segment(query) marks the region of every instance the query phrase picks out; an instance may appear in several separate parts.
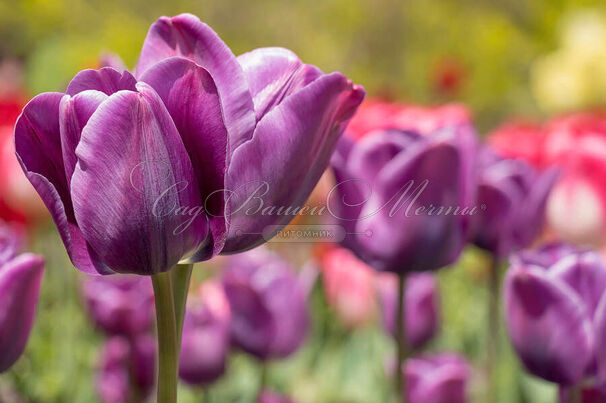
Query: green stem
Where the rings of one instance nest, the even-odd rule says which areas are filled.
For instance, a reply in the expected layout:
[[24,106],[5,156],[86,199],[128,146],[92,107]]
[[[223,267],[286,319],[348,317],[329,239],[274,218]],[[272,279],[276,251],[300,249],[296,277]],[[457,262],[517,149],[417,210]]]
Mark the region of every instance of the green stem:
[[396,388],[399,402],[406,403],[406,380],[402,372],[403,363],[406,358],[408,348],[407,345],[405,333],[405,293],[406,275],[402,273],[399,277],[398,290],[398,305],[396,321],[397,330],[396,334],[397,344],[397,368],[395,376]]
[[566,403],[582,403],[582,384],[580,383],[576,385],[575,385],[569,389],[568,394],[568,402]]
[[164,403],[177,403],[178,364],[179,358],[177,341],[175,312],[173,292],[170,272],[156,274],[152,276],[152,281],[154,293],[157,323],[158,357],[157,384],[157,401]]
[[500,291],[499,268],[499,260],[494,254],[491,258],[489,277],[488,313],[489,317],[487,323],[488,327],[487,332],[487,374],[488,396],[488,401],[495,401],[497,387],[496,383],[495,368],[498,358],[499,327],[500,309],[499,311]]
[[259,400],[267,384],[268,372],[268,365],[266,361],[260,361],[259,366],[260,364],[260,378],[258,388],[257,396],[257,400]]
[[178,347],[178,351],[180,351],[184,318],[186,309],[186,304],[193,266],[192,264],[179,264],[170,271],[173,291],[176,323],[176,328]]

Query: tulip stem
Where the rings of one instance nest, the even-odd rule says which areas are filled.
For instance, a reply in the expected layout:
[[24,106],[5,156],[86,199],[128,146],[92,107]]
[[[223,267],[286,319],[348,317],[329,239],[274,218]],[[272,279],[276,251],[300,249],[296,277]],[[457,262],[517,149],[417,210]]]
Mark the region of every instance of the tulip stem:
[[186,305],[189,288],[193,266],[192,264],[179,264],[170,271],[173,291],[176,322],[176,328],[178,347],[178,352],[180,349],[184,318],[186,309]]
[[179,357],[177,345],[176,319],[175,312],[174,299],[170,272],[156,274],[151,276],[153,285],[156,311],[157,327],[158,353],[157,390],[157,401],[164,403],[176,403],[177,399],[178,365]]
[[499,270],[499,259],[494,255],[491,256],[489,278],[488,313],[489,317],[487,322],[488,326],[487,333],[487,374],[488,396],[488,401],[495,401],[497,385],[496,384],[495,367],[498,356],[499,330],[499,319],[500,315],[499,304],[500,287]]
[[396,388],[399,403],[400,402],[406,403],[406,382],[405,377],[402,372],[402,367],[408,351],[405,335],[405,293],[406,275],[402,273],[399,277],[398,292],[398,305],[396,321],[397,330],[396,334],[397,350],[397,368],[395,376]]

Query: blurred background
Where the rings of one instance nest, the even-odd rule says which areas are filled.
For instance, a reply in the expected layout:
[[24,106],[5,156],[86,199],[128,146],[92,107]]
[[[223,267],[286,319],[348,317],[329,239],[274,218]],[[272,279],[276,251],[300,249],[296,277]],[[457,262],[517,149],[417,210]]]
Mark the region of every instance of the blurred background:
[[[413,1],[406,0],[240,1],[68,0],[0,0],[0,124],[8,133],[23,103],[42,91],[62,91],[78,70],[99,67],[99,56],[110,51],[119,55],[132,69],[149,25],[159,16],[191,12],[210,25],[237,54],[263,46],[282,46],[294,50],[305,62],[315,64],[325,71],[338,70],[365,87],[370,97],[399,102],[430,105],[452,102],[464,103],[470,110],[479,133],[483,136],[513,118],[538,123],[554,115],[583,110],[595,110],[606,105],[606,5],[602,2],[563,0],[435,0]],[[25,354],[11,371],[0,376],[0,401],[33,402],[95,402],[98,398],[94,387],[99,350],[104,338],[87,317],[80,291],[81,275],[70,263],[55,229],[33,200],[32,205],[16,203],[5,209],[4,219],[23,223],[29,228],[30,250],[43,254],[48,260],[37,319]],[[382,402],[387,400],[386,357],[393,352],[393,340],[383,332],[377,307],[371,308],[370,319],[354,328],[335,318],[319,286],[307,299],[313,320],[311,330],[301,349],[290,358],[268,365],[268,384],[302,402]],[[426,349],[455,351],[465,355],[475,368],[469,389],[474,402],[485,402],[482,373],[485,347],[487,256],[471,247],[457,265],[438,273],[442,312],[441,330]],[[554,402],[557,387],[524,374],[504,335],[497,369],[499,402]],[[207,398],[214,402],[245,402],[253,400],[259,375],[255,359],[234,351],[226,375],[210,387]],[[293,244],[273,246],[298,269],[323,252],[322,245]],[[220,269],[221,259],[211,264],[200,264],[194,269],[194,286]],[[182,386],[180,402],[202,401],[200,390]],[[11,204],[10,200],[0,200],[0,209]],[[11,176],[0,177],[6,185]]]

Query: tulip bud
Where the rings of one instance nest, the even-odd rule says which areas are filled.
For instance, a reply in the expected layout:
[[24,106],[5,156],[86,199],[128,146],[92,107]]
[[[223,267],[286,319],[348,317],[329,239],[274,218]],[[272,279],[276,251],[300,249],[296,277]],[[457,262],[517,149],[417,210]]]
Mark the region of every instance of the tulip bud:
[[116,275],[112,276],[89,276],[83,281],[82,292],[89,312],[95,324],[109,335],[121,335],[127,337],[132,337],[149,330],[152,323],[154,306],[153,291],[150,279],[129,275]]
[[[437,282],[434,275],[427,273],[409,275],[407,278],[405,292],[405,313],[404,311],[406,344],[414,349],[420,348],[425,344],[437,333],[440,322],[439,311],[440,302]],[[388,273],[379,274],[378,287],[381,301],[383,324],[386,330],[395,338],[396,334],[396,316],[398,296],[397,294],[398,282],[396,277]]]
[[294,403],[293,400],[285,396],[280,395],[270,390],[266,389],[261,392],[258,398],[257,403]]
[[202,284],[197,295],[189,298],[184,322],[179,375],[182,380],[193,385],[205,385],[214,381],[224,374],[230,342],[229,337],[231,314],[228,302],[221,284],[213,280],[209,280]]
[[442,353],[435,355],[408,359],[405,363],[404,373],[406,378],[407,392],[407,402],[412,403],[465,403],[467,400],[467,385],[471,370],[464,358],[455,354],[449,353]]
[[0,265],[0,373],[6,370],[15,363],[24,350],[32,327],[38,302],[41,281],[44,268],[44,261],[42,257],[29,254],[22,254]]
[[302,343],[306,335],[308,324],[308,314],[303,290],[290,264],[274,253],[265,249],[256,249],[253,251],[237,255],[230,260],[223,276],[223,283],[232,314],[231,329],[231,341],[241,349],[261,359],[276,358],[283,358],[293,353]]

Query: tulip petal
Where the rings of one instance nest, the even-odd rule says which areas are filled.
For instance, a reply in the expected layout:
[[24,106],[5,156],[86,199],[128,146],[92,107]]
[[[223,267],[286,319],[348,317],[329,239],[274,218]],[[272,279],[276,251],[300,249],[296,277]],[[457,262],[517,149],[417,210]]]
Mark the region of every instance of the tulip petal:
[[[302,206],[323,173],[336,146],[337,140],[344,130],[347,123],[364,97],[363,88],[354,85],[338,72],[320,78],[287,99],[268,113],[258,124],[252,139],[234,151],[226,180],[226,188],[233,193],[229,196],[228,217],[231,226],[224,252],[237,252],[252,248],[263,242],[262,232],[267,225],[285,225],[294,218],[292,214],[264,214],[257,201],[262,200],[266,207],[296,208]],[[251,205],[246,200],[255,194],[261,197]],[[257,192],[265,190],[267,194],[265,198]],[[272,150],[272,156],[267,156],[267,150]]]
[[109,97],[90,118],[82,133],[81,141],[76,150],[78,161],[72,180],[71,192],[78,224],[93,248],[107,265],[118,273],[154,274],[171,269],[181,259],[200,245],[207,235],[206,217],[198,214],[190,215],[190,211],[201,205],[199,190],[192,166],[182,141],[169,114],[155,91],[144,82],[136,85],[139,92],[121,91]]
[[80,71],[72,80],[67,87],[66,94],[72,96],[83,91],[90,90],[96,90],[109,95],[121,90],[128,90],[135,91],[136,80],[131,73],[125,70],[121,73],[117,70],[111,67],[104,67],[98,70],[88,69]]
[[66,177],[69,187],[77,161],[75,151],[80,139],[82,130],[90,117],[98,107],[108,96],[100,91],[92,90],[85,90],[72,97],[66,96],[62,98],[59,108],[59,118],[61,141],[62,154]]
[[317,67],[302,63],[296,54],[287,49],[276,47],[270,48],[259,48],[241,55],[237,59],[242,67],[248,83],[253,101],[257,120],[261,120],[270,110],[282,102],[285,98],[301,89],[321,76],[322,72]]
[[171,18],[167,17],[161,17],[150,27],[143,46],[137,69],[137,77],[143,76],[145,71],[161,60],[174,56],[182,56],[190,59],[208,71],[212,77],[219,92],[223,109],[223,116],[229,135],[229,148],[233,151],[241,144],[251,138],[255,124],[254,106],[243,71],[236,58],[229,48],[209,26],[203,23],[194,15],[185,13]]
[[29,254],[25,254],[17,257],[0,268],[0,373],[8,369],[19,357],[24,351],[32,326],[38,301],[41,280],[44,268],[44,261],[41,257]]
[[537,268],[520,266],[510,269],[506,276],[504,287],[504,303],[506,307],[506,321],[512,344],[529,372],[546,380],[563,385],[574,385],[583,377],[593,353],[593,340],[592,328],[588,313],[583,303],[574,291],[560,280],[548,277],[546,272]]
[[171,57],[156,64],[150,68],[141,76],[141,80],[147,83],[156,90],[174,121],[189,155],[201,190],[201,195],[205,210],[209,216],[212,240],[196,256],[194,260],[205,260],[216,254],[222,249],[226,236],[226,225],[224,211],[224,178],[228,160],[227,156],[228,142],[227,132],[222,117],[222,111],[218,93],[212,78],[206,70],[188,59],[177,57]]
[[75,220],[70,193],[68,188],[62,156],[59,117],[59,108],[61,100],[64,95],[59,93],[44,93],[33,98],[25,107],[15,126],[15,145],[18,158],[25,173],[48,209],[58,229],[71,261],[79,270],[91,274],[107,274],[112,272],[98,258],[93,250],[89,246],[83,236]]

